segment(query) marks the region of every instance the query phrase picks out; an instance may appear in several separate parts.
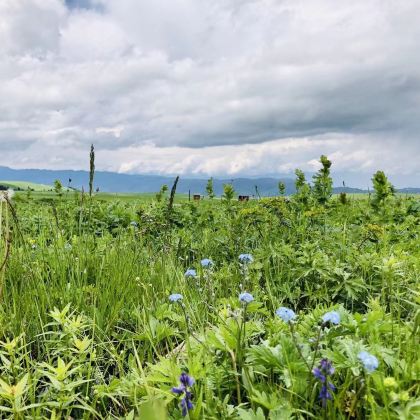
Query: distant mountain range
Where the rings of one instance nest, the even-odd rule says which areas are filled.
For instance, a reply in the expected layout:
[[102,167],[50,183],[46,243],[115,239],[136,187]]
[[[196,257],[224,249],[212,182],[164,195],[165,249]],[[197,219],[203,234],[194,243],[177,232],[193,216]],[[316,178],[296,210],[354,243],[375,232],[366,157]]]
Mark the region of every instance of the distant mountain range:
[[[155,175],[122,174],[112,172],[96,171],[94,184],[101,192],[137,192],[141,193],[156,192],[165,184],[170,188],[174,182],[174,177]],[[0,181],[22,181],[52,185],[56,179],[60,180],[64,186],[70,186],[77,189],[83,188],[87,191],[88,185],[89,173],[85,171],[63,170],[16,169],[0,166]],[[278,182],[282,181],[286,187],[286,195],[295,192],[294,179],[285,177],[279,178],[233,178],[233,186],[238,194],[249,195],[256,195],[256,186],[261,196],[269,196],[278,195]],[[181,176],[178,185],[177,192],[180,193],[205,194],[206,179],[190,178]],[[214,179],[214,191],[219,196],[223,190],[223,184],[231,183],[232,179]],[[364,193],[369,191],[361,189],[346,187],[336,187],[333,192]],[[405,188],[398,191],[409,193],[420,193],[420,188]]]

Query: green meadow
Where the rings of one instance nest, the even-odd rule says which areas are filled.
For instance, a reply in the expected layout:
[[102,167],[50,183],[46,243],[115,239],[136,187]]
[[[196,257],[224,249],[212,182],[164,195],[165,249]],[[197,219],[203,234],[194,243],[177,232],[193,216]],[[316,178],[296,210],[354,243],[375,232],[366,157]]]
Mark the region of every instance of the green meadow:
[[331,196],[329,172],[321,170],[312,187],[297,173],[297,194],[240,202],[227,186],[224,196],[189,202],[187,196],[160,194],[85,194],[75,191],[0,193],[0,417],[6,419],[256,419],[411,419],[420,418],[420,202],[417,197],[396,195],[385,176],[375,174],[375,188],[370,198],[362,199],[345,195]]

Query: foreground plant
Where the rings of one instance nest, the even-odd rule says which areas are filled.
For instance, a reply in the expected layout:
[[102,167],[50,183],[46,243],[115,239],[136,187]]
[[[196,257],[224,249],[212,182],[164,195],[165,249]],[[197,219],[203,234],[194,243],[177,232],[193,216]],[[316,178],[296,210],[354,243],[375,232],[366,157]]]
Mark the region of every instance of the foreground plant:
[[332,396],[331,392],[334,392],[336,389],[334,385],[329,381],[329,377],[336,371],[332,365],[332,362],[327,359],[322,359],[318,367],[313,369],[313,374],[316,379],[320,382],[321,388],[319,394],[319,398],[321,401],[323,407],[326,407],[327,400],[332,400]]
[[193,396],[191,390],[195,382],[194,378],[193,378],[186,373],[182,373],[179,378],[180,386],[172,388],[172,392],[178,395],[183,397],[180,403],[182,414],[184,416],[186,416],[189,410],[192,410],[194,406],[192,402],[192,398]]

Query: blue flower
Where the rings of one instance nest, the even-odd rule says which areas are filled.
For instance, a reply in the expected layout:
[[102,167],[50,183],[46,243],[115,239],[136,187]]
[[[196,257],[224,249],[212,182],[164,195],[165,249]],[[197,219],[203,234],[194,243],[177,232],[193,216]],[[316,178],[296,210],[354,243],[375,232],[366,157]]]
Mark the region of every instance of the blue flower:
[[239,257],[240,262],[244,264],[251,263],[252,263],[254,259],[252,255],[250,254],[240,254]]
[[333,366],[331,361],[327,359],[323,358],[320,363],[320,367],[327,375],[331,375],[335,372],[335,368]]
[[332,395],[330,391],[335,391],[336,387],[328,380],[328,376],[333,374],[335,372],[335,368],[332,366],[332,362],[327,359],[322,359],[318,367],[314,368],[312,372],[315,378],[320,381],[321,385],[321,389],[319,394],[319,398],[322,402],[322,404],[325,408],[327,400],[332,400]]
[[340,322],[340,315],[338,312],[334,311],[329,311],[331,312],[327,312],[322,318],[323,322],[326,323],[330,322],[331,323],[335,325],[338,325]]
[[192,398],[192,394],[189,390],[195,383],[194,379],[186,373],[182,373],[179,378],[180,386],[172,388],[172,392],[178,395],[184,395],[181,401],[181,405],[182,415],[185,416],[187,415],[187,412],[193,408]]
[[323,374],[320,368],[316,367],[317,368],[314,368],[312,372],[315,378],[321,381],[321,382],[325,382],[326,378]]
[[283,321],[287,323],[295,319],[296,317],[296,315],[294,311],[288,308],[284,307],[280,307],[280,308],[276,310],[276,313]]
[[171,294],[169,297],[170,302],[177,302],[183,299],[183,296],[180,294]]
[[247,292],[244,292],[239,295],[239,299],[242,303],[246,303],[247,304],[253,301],[254,300],[253,295]]
[[377,369],[379,365],[379,362],[377,358],[373,355],[365,351],[361,351],[358,355],[359,360],[361,361],[364,367],[368,373],[371,373]]
[[187,270],[184,275],[186,276],[184,277],[197,277],[197,274],[195,269],[192,269],[191,268],[187,269]]
[[206,258],[201,260],[201,266],[204,268],[211,268],[209,267],[213,266],[213,261],[210,259]]
[[321,388],[319,395],[319,399],[322,401],[322,405],[325,407],[327,399],[328,400],[332,400],[332,395],[329,391],[329,388],[331,391],[335,391],[336,388],[335,387],[331,382],[329,382],[326,384],[324,383]]

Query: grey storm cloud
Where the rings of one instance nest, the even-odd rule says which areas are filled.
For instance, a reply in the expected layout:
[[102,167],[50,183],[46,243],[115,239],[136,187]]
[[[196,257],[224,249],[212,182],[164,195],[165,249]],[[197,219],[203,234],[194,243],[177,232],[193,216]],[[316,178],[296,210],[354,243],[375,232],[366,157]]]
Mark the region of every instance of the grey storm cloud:
[[[89,142],[95,143],[103,158],[103,168],[112,170],[220,174],[254,174],[290,172],[295,164],[311,170],[315,158],[322,153],[331,153],[343,170],[368,173],[382,165],[392,173],[402,172],[419,176],[415,155],[420,156],[418,133],[420,129],[420,56],[418,52],[420,4],[417,0],[396,1],[360,0],[338,3],[332,0],[218,0],[211,2],[200,0],[65,0],[3,0],[0,5],[0,95],[5,98],[0,105],[0,163],[15,166],[83,166]],[[47,149],[52,159],[41,158]]]

